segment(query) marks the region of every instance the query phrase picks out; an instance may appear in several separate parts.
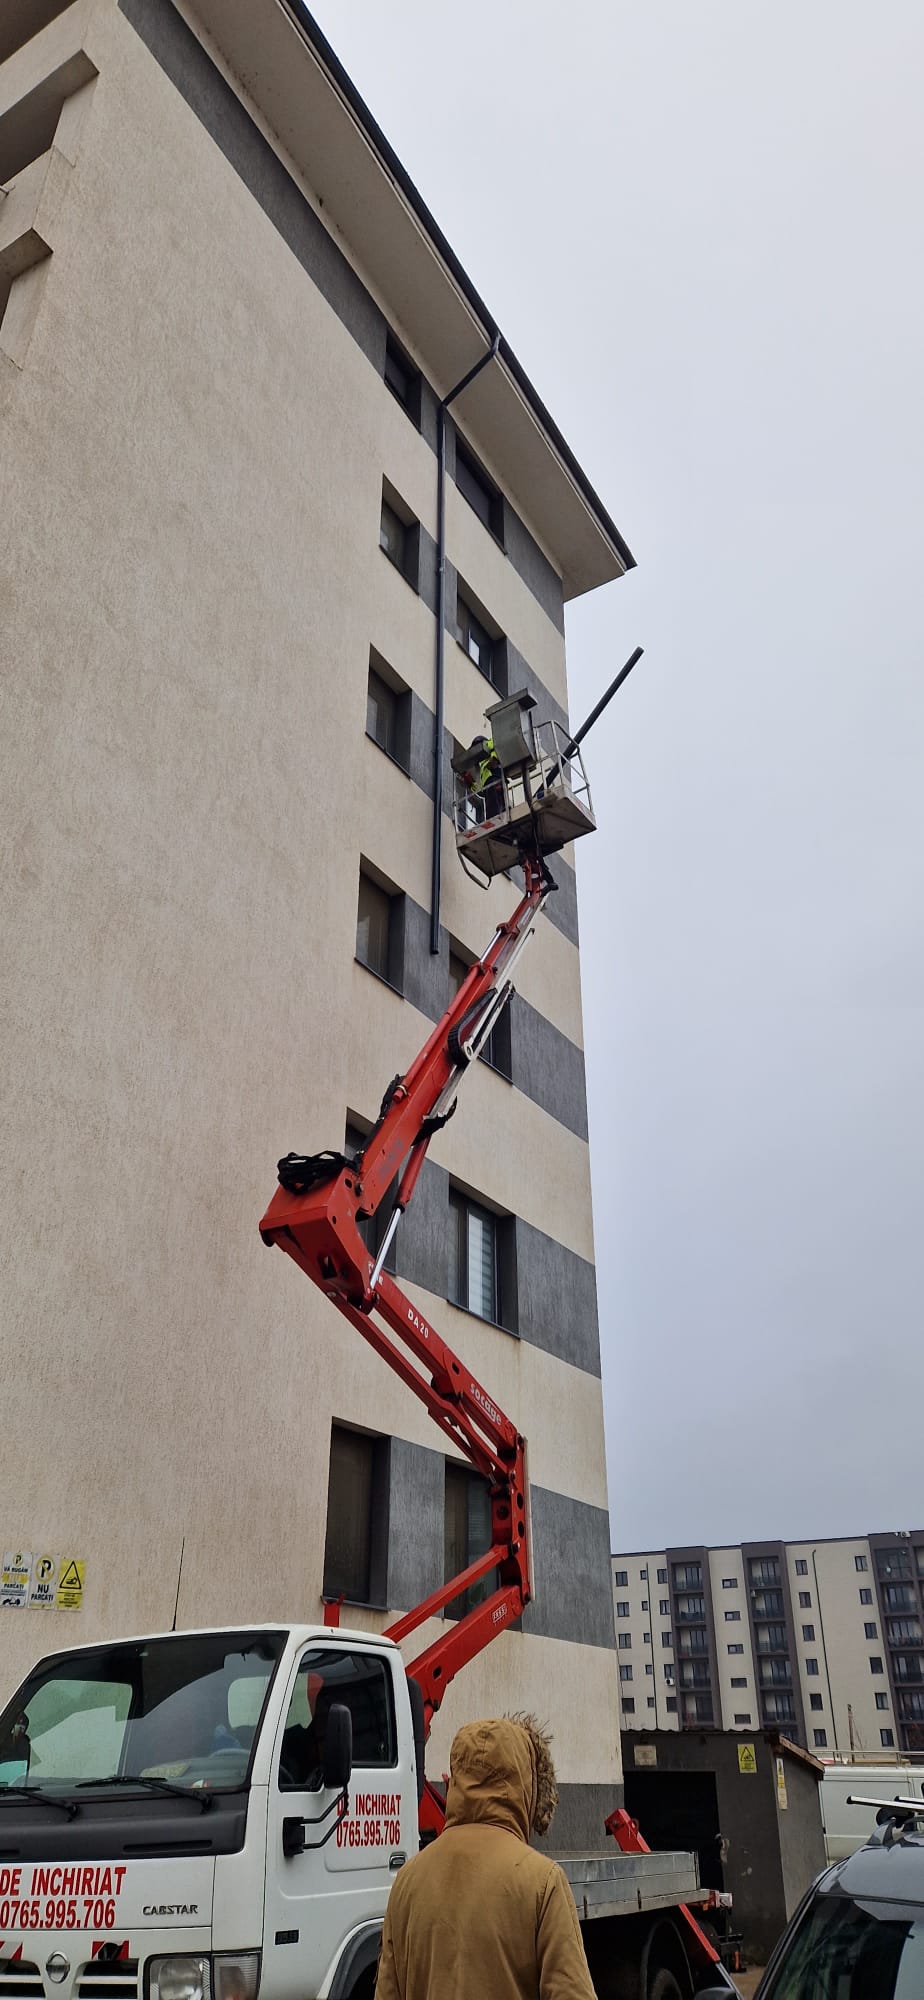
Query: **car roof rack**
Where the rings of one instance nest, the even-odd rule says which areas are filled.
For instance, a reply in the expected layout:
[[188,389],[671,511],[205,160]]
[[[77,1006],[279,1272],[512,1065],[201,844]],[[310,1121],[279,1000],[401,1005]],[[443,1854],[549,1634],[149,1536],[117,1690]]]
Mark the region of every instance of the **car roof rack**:
[[897,1798],[889,1801],[851,1794],[847,1799],[847,1804],[876,1808],[876,1827],[870,1838],[870,1844],[891,1845],[896,1838],[901,1838],[905,1833],[919,1831],[924,1832],[924,1798],[918,1800]]

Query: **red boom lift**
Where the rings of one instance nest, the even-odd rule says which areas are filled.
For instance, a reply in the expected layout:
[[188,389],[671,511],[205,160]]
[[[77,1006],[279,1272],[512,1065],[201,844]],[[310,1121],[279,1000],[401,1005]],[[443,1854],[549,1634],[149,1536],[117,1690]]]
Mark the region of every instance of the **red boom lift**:
[[[408,1070],[388,1085],[376,1125],[355,1159],[331,1151],[311,1156],[290,1154],[279,1163],[279,1188],[260,1224],[263,1240],[284,1250],[421,1400],[435,1423],[489,1484],[492,1545],[468,1567],[387,1628],[386,1636],[400,1642],[491,1571],[497,1571],[497,1588],[445,1631],[406,1668],[422,1693],[425,1733],[457,1671],[520,1616],[532,1596],[525,1438],[384,1267],[388,1248],[413,1194],[431,1140],[453,1114],[461,1079],[477,1057],[511,996],[514,970],[548,896],[556,887],[545,857],[595,826],[578,745],[642,654],[637,649],[573,739],[552,723],[533,725],[529,694],[516,695],[486,711],[492,731],[493,768],[485,781],[483,748],[456,759],[455,833],[462,864],[487,878],[521,865],[525,890],[511,918],[499,928]],[[607,1818],[606,1829],[624,1852],[648,1853],[635,1822],[621,1808]],[[397,1188],[387,1229],[374,1257],[359,1225],[375,1216],[397,1176]],[[442,1795],[426,1781],[420,1808],[421,1830],[440,1832],[444,1815]],[[718,1956],[688,1910],[683,1909],[703,1953],[713,1962]],[[329,1623],[338,1620],[337,1606],[327,1608]]]

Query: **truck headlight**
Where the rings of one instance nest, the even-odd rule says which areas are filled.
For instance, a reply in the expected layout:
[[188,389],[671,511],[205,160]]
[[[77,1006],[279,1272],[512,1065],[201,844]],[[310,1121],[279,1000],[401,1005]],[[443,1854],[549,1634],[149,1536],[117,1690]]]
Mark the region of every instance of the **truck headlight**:
[[209,1959],[204,1955],[173,1955],[151,1959],[148,1969],[148,1988],[149,2000],[211,2000],[211,1971]]
[[213,1955],[213,1990],[214,2000],[257,2000],[260,1975],[260,1952],[252,1952],[217,1954]]

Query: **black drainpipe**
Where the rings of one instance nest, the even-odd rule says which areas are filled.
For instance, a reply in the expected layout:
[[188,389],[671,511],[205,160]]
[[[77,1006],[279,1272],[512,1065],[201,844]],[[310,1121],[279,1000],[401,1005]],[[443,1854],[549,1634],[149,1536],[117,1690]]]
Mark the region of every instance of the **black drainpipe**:
[[430,949],[432,956],[439,953],[442,825],[445,645],[445,511],[446,445],[446,412],[451,404],[498,353],[500,332],[495,330],[490,348],[438,404],[437,429],[438,489],[437,494],[437,606],[434,768],[434,808],[432,846]]

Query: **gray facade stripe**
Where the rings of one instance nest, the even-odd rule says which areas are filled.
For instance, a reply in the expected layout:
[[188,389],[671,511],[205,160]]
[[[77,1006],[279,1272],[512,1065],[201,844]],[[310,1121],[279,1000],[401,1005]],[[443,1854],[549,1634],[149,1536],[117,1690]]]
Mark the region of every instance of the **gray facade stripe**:
[[515,1220],[518,1325],[521,1335],[531,1343],[596,1377],[601,1375],[599,1332],[595,1272],[593,1264],[518,1216]]
[[612,1812],[624,1804],[624,1786],[620,1785],[568,1784],[559,1784],[559,1801],[548,1837],[544,1839],[533,1836],[530,1843],[539,1853],[553,1852],[556,1856],[606,1851],[605,1820]]
[[[511,1239],[506,1257],[507,1297],[504,1306],[507,1328],[514,1336],[598,1378],[601,1371],[594,1267],[588,1261],[515,1215],[510,1220]],[[398,1228],[396,1240],[396,1269],[400,1280],[417,1284],[440,1299],[449,1297],[449,1206],[450,1174],[428,1158],[424,1165],[413,1201]]]
[[[169,0],[118,0],[122,12],[344,326],[382,377],[388,321],[225,78]],[[561,632],[564,628],[564,603],[561,580],[505,496],[504,503],[506,555],[511,565]],[[437,396],[428,383],[422,382],[421,432],[435,453]]]
[[523,1615],[523,1629],[526,1633],[609,1649],[616,1647],[609,1548],[610,1528],[608,1511],[536,1485],[530,1493],[535,1596]]
[[440,1529],[445,1513],[445,1462],[440,1454],[395,1437],[390,1440],[388,1499],[387,1606],[405,1609],[429,1596],[443,1583],[444,1551]]
[[[522,1629],[530,1635],[616,1650],[611,1579],[609,1511],[538,1485],[530,1491],[534,1596],[522,1615]],[[404,1609],[444,1581],[445,1457],[440,1451],[390,1440],[388,1605],[392,1608]],[[406,1511],[419,1519],[403,1523],[395,1517]]]
[[[583,1141],[589,1136],[583,1051],[517,993],[512,1000],[510,1083]],[[450,934],[441,927],[439,954],[431,954],[429,947],[429,918],[427,912],[408,895],[403,896],[403,996],[429,1019],[436,1023],[448,1005],[452,994],[449,969]],[[551,897],[549,908],[554,906],[558,896]]]

